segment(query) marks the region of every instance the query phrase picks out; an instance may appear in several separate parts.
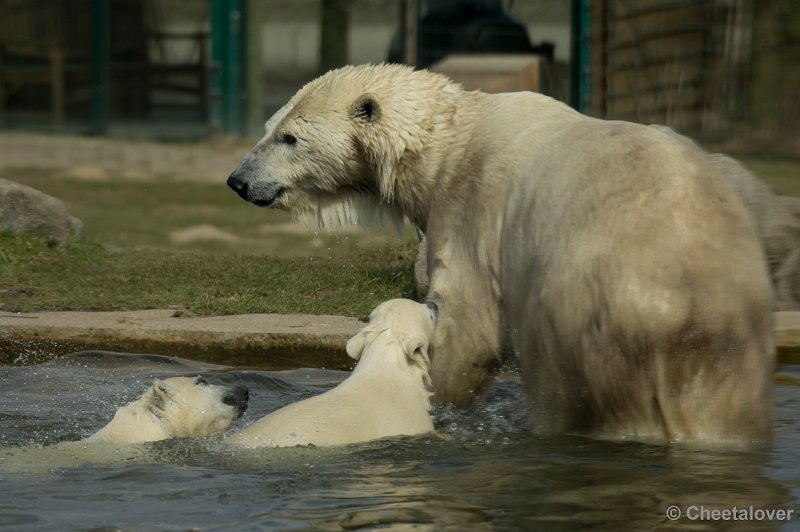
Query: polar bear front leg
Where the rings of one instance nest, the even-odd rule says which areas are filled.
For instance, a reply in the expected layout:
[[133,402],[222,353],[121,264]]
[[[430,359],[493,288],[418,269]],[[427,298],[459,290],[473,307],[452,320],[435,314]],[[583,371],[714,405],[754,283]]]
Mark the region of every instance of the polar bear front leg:
[[448,267],[444,260],[432,260],[430,270],[431,284],[427,299],[438,306],[436,326],[431,345],[431,374],[436,400],[443,403],[452,403],[458,406],[466,406],[484,393],[501,362],[501,354],[499,306],[490,275],[478,275],[473,268],[465,267],[466,261],[456,261],[457,267]]
[[450,300],[440,304],[432,345],[431,376],[436,400],[442,403],[452,403],[457,406],[467,406],[484,393],[500,363],[499,349],[491,344],[497,344],[485,334],[492,326],[487,327],[488,319],[482,323],[470,319],[458,308],[467,304],[464,300]]

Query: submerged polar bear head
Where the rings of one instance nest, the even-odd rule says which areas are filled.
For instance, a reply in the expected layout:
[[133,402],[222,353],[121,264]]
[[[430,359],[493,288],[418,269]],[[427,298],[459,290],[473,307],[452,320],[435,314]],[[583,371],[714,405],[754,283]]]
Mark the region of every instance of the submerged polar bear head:
[[138,399],[118,409],[112,421],[92,436],[86,441],[105,441],[120,444],[154,441],[176,437],[194,437],[210,435],[226,429],[246,411],[249,393],[244,387],[210,384],[203,376],[193,377],[174,377],[155,381]]
[[429,139],[448,128],[446,113],[454,108],[447,98],[460,92],[461,88],[444,76],[399,65],[360,65],[334,70],[307,84],[289,102],[267,121],[265,135],[245,157],[228,179],[227,184],[244,199],[256,205],[288,210],[305,225],[327,227],[349,224],[369,225],[386,217],[397,223],[402,222],[402,213],[414,219],[428,174],[436,171],[437,155],[424,153]]

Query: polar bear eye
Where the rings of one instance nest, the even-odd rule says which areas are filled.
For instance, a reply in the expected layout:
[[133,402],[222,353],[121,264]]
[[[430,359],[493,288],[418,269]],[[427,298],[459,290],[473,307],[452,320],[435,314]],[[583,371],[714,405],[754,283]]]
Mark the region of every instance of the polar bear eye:
[[281,136],[281,140],[283,143],[291,146],[296,144],[297,143],[297,139],[293,134],[289,133],[285,133]]

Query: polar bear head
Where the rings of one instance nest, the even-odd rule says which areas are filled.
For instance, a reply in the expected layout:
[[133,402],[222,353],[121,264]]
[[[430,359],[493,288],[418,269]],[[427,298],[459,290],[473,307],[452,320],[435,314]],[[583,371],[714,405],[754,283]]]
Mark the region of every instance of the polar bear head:
[[[426,386],[430,387],[429,370],[430,363],[429,347],[436,320],[436,308],[433,303],[423,304],[408,299],[394,299],[382,303],[373,310],[369,317],[369,324],[360,331],[347,342],[346,349],[349,356],[360,362],[353,373],[369,364],[381,364],[388,368],[407,367],[412,368],[422,379]],[[400,349],[392,349],[395,345]]]
[[441,136],[449,129],[447,114],[455,109],[451,98],[462,90],[445,76],[426,71],[416,71],[404,65],[358,65],[334,70],[310,82],[266,122],[264,136],[245,157],[228,179],[227,184],[244,199],[258,206],[274,207],[290,211],[298,220],[313,227],[334,227],[347,224],[369,225],[387,217],[398,224],[406,213],[416,224],[414,208],[422,202],[426,182],[439,164],[442,150],[450,149],[449,139]]
[[209,435],[224,430],[243,414],[246,408],[249,395],[247,389],[237,386],[212,385],[203,376],[193,378],[185,377],[175,377],[163,380],[156,380],[145,395],[148,410],[160,420],[171,437],[192,437]]
[[203,376],[191,377],[174,377],[155,381],[138,399],[118,409],[110,423],[91,436],[86,441],[104,441],[120,444],[125,444],[174,438],[206,436],[226,429],[245,412],[248,400],[248,391],[243,387],[210,384]]

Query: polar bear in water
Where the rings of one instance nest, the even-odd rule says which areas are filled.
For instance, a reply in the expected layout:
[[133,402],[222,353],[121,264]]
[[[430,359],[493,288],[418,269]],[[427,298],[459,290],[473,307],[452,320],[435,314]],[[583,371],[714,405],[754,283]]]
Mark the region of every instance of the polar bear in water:
[[225,430],[246,411],[249,394],[246,388],[238,386],[211,385],[203,376],[192,377],[174,377],[163,380],[157,380],[136,400],[118,409],[111,421],[97,432],[82,441],[88,443],[103,441],[116,444],[128,444],[160,440],[178,437],[194,437],[210,435]]
[[237,419],[242,416],[247,407],[249,396],[248,390],[240,386],[211,385],[203,376],[191,377],[174,377],[155,381],[138,399],[119,408],[110,422],[92,435],[79,441],[70,441],[42,447],[37,445],[0,449],[0,471],[8,473],[45,471],[87,463],[108,463],[125,461],[139,456],[135,444],[171,439],[208,436],[225,430]]
[[291,404],[271,413],[226,439],[229,444],[244,447],[282,447],[302,445],[333,446],[367,441],[390,436],[425,434],[434,430],[430,409],[429,346],[435,323],[435,308],[406,299],[395,299],[380,304],[370,315],[369,324],[347,342],[346,351],[358,363],[350,376],[335,388],[317,396]]

